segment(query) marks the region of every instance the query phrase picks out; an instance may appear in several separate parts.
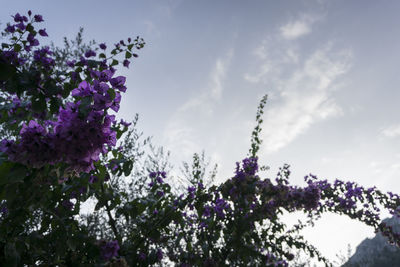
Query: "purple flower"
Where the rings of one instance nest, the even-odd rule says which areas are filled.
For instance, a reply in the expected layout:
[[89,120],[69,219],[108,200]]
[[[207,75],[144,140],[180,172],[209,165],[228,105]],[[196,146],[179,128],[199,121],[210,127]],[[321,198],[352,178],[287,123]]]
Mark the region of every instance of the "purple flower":
[[16,27],[22,31],[26,29],[26,27],[24,23],[23,22],[19,22],[21,23],[15,25]]
[[18,13],[16,13],[15,16],[13,16],[15,22],[23,22],[24,20],[22,16]]
[[107,47],[105,43],[102,43],[98,46],[102,49],[105,50]]
[[44,37],[44,36],[48,36],[47,31],[46,33],[46,29],[41,29],[38,31],[39,35],[40,35]]
[[188,190],[188,196],[190,199],[194,199],[195,198],[195,194],[196,188],[192,186],[192,187],[189,186],[187,190]]
[[120,107],[121,95],[120,93],[116,91],[115,93],[115,97],[110,107],[110,108],[116,112],[118,112],[118,111]]
[[7,26],[5,30],[6,31],[10,33],[14,33],[15,31],[15,27],[9,24],[7,24]]
[[215,200],[214,206],[214,210],[218,217],[223,218],[225,217],[224,210],[228,210],[229,208],[229,204],[223,199],[219,198]]
[[77,81],[80,76],[78,72],[70,72],[71,80],[72,81]]
[[146,259],[146,254],[142,252],[140,252],[139,254],[139,258],[142,262],[143,261]]
[[102,82],[106,82],[110,81],[111,77],[112,79],[113,73],[111,70],[104,70],[100,73],[99,78],[99,80]]
[[[120,122],[123,126],[128,127],[133,123],[131,123],[125,122],[122,118]],[[165,179],[165,176],[164,177]]]
[[74,204],[69,200],[64,200],[63,199],[62,204],[66,209],[71,210],[73,209]]
[[71,67],[72,69],[74,66],[76,65],[74,65],[76,61],[74,60],[71,61],[69,60],[66,61],[67,66]]
[[156,254],[158,261],[161,261],[163,257],[163,253],[162,253],[161,249],[158,249]]
[[96,183],[98,180],[97,176],[91,175],[89,179],[89,183]]
[[14,144],[14,141],[6,139],[3,139],[0,143],[0,152],[5,153],[9,154],[8,153],[8,150],[11,149]]
[[86,64],[88,63],[85,57],[81,56],[80,55],[80,59],[79,62],[84,65],[88,65]]
[[111,241],[101,245],[101,253],[103,258],[107,261],[118,255],[118,251],[120,248],[117,240],[113,240],[115,241]]
[[34,18],[35,22],[43,22],[44,21],[41,15],[34,15]]
[[[48,46],[47,46],[40,49],[34,51],[34,61],[41,63],[46,69],[51,69],[49,68],[55,64],[55,63],[54,59],[48,56],[54,55],[53,54],[53,53]],[[36,38],[35,40],[37,41]],[[36,45],[35,43],[34,45]]]
[[8,208],[4,205],[0,207],[0,213],[2,216],[7,215],[8,211]]
[[106,93],[109,88],[109,87],[106,83],[97,81],[98,80],[94,80],[93,83],[93,87],[94,91],[98,93],[99,94],[104,95],[102,94]]
[[109,108],[112,104],[112,100],[111,100],[109,95],[107,94],[106,96],[99,94],[94,94],[94,103],[93,107],[94,109],[99,111],[102,110]]
[[95,92],[91,85],[86,81],[82,81],[79,85],[78,88],[73,89],[71,92],[72,96],[76,96],[83,97],[94,95]]
[[27,37],[27,42],[28,40],[31,44],[34,40],[35,39],[33,34],[31,33],[29,33]]
[[206,228],[207,226],[208,225],[204,222],[200,222],[199,224],[199,228]]
[[120,90],[120,91],[124,92],[126,91],[126,87],[124,86],[126,79],[126,78],[122,76],[117,76],[119,77],[113,78],[111,79],[110,82],[113,87]]
[[208,205],[207,205],[204,207],[203,216],[208,217],[212,216],[211,215],[211,207]]
[[88,58],[94,56],[96,56],[96,54],[93,50],[89,50],[85,52],[85,57]]
[[125,59],[123,62],[123,66],[127,68],[129,68],[130,62],[129,60]]

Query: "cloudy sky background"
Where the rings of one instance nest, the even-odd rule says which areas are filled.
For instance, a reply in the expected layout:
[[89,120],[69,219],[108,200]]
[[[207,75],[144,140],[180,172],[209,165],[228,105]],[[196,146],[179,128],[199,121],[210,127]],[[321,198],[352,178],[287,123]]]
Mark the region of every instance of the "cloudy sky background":
[[[204,150],[211,161],[219,165],[218,182],[223,181],[232,175],[235,162],[246,156],[250,143],[250,134],[254,125],[257,105],[264,94],[269,96],[265,112],[262,136],[264,141],[260,154],[261,162],[272,167],[264,176],[273,178],[278,168],[285,163],[292,165],[292,182],[301,185],[304,175],[312,173],[332,181],[336,178],[355,181],[365,186],[376,186],[385,191],[400,192],[400,146],[399,91],[400,33],[400,1],[330,1],[326,0],[272,1],[176,1],[92,1],[1,1],[0,22],[4,25],[17,12],[25,12],[29,9],[44,16],[46,28],[51,40],[62,46],[62,36],[73,38],[81,25],[85,28],[85,40],[105,41],[109,46],[121,39],[138,35],[144,38],[147,44],[136,61],[119,73],[127,76],[128,92],[124,95],[119,117],[129,120],[138,112],[140,116],[139,128],[149,135],[153,135],[155,143],[164,147],[172,152],[172,161],[177,168],[183,160],[189,161],[192,154]],[[333,215],[327,215],[312,229],[306,231],[306,237],[330,258],[349,244],[354,248],[363,238],[373,236],[373,230],[359,223]]]

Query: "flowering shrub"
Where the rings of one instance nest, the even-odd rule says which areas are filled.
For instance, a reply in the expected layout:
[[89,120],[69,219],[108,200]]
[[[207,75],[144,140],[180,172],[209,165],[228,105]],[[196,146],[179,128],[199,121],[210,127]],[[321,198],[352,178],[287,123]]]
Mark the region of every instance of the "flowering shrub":
[[[329,261],[301,236],[300,229],[313,224],[324,212],[335,212],[361,221],[386,235],[392,243],[400,244],[400,236],[380,221],[380,208],[388,209],[392,214],[399,215],[400,196],[392,193],[385,194],[375,188],[366,189],[354,183],[337,180],[332,183],[312,175],[305,176],[305,187],[291,185],[289,181],[290,170],[288,165],[284,165],[274,179],[260,177],[258,172],[266,167],[259,167],[257,153],[261,144],[260,136],[263,109],[267,99],[263,98],[258,109],[248,157],[237,163],[234,176],[219,185],[207,185],[199,156],[195,154],[190,178],[182,190],[169,180],[165,165],[160,158],[140,162],[143,153],[138,146],[139,134],[135,131],[136,119],[131,123],[116,120],[112,112],[118,112],[122,93],[126,92],[125,77],[116,75],[115,65],[129,67],[131,59],[138,56],[132,51],[145,45],[141,38],[122,40],[106,55],[107,44],[82,44],[80,34],[72,45],[67,40],[65,49],[40,47],[39,37],[48,37],[45,29],[34,30],[37,24],[43,22],[43,18],[28,11],[28,16],[17,14],[13,16],[14,22],[6,25],[3,35],[9,41],[2,43],[0,54],[0,118],[2,139],[0,145],[0,264],[6,266],[39,265],[62,266],[143,266],[174,263],[180,266],[237,266],[246,265],[287,266],[293,258],[295,250],[301,250],[330,266]],[[283,212],[303,211],[308,219],[289,228],[281,221]],[[82,215],[82,204],[89,200],[95,203],[94,212]],[[122,176],[133,176],[128,185]]]

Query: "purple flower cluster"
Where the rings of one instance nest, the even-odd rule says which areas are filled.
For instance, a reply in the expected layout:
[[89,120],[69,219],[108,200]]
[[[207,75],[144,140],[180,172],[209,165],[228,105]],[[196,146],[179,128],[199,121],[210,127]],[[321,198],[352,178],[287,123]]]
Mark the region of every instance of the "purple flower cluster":
[[[28,30],[27,26],[34,22],[38,23],[39,22],[43,22],[43,19],[41,15],[36,15],[35,14],[33,18],[31,18],[32,12],[28,10],[28,16],[32,19],[29,21],[28,17],[21,15],[17,13],[13,16],[14,20],[15,23],[13,24],[8,23],[6,29],[5,27],[5,32],[9,34],[13,34],[16,32],[20,32],[18,33],[23,34]],[[23,42],[25,51],[30,51],[32,47],[39,46],[39,41],[35,38],[36,32],[30,31],[26,39],[26,42]],[[44,37],[48,35],[45,29],[40,29],[38,32],[39,35]]]
[[[56,121],[45,120],[42,125],[37,121],[31,120],[28,124],[24,124],[20,132],[20,139],[15,141],[3,140],[0,145],[0,151],[8,154],[10,160],[35,167],[40,167],[46,164],[54,164],[58,162],[64,162],[70,164],[72,170],[88,172],[94,168],[93,163],[99,159],[99,154],[107,152],[107,146],[111,147],[116,145],[116,133],[110,128],[116,117],[106,114],[109,108],[117,112],[120,106],[121,96],[120,92],[126,92],[125,77],[119,76],[113,78],[115,71],[112,67],[108,67],[106,63],[102,62],[103,71],[88,69],[93,79],[91,83],[84,81],[80,83],[78,87],[71,92],[72,96],[76,98],[75,102],[66,103],[64,107],[60,107]],[[33,61],[46,70],[51,70],[55,63],[52,52],[47,46],[33,52]],[[0,57],[15,65],[24,64],[24,59],[19,57],[16,51],[3,51]],[[29,32],[26,42],[33,46],[38,45],[38,41],[34,38],[36,32]],[[22,23],[27,22],[27,18],[17,13],[14,17],[15,22]],[[89,50],[85,54],[86,59],[96,55],[95,51]],[[45,111],[34,115],[34,117],[44,120]],[[38,22],[44,21],[40,15],[35,15],[32,20]],[[7,25],[8,33],[14,32],[14,25]],[[42,36],[48,36],[44,28],[38,32]],[[75,65],[75,61],[68,61],[67,65],[71,67]],[[87,64],[87,60],[82,56],[81,63]],[[71,81],[79,78],[77,72],[75,79],[71,73]]]
[[92,111],[87,118],[83,119],[79,117],[78,107],[79,103],[68,103],[65,109],[60,107],[58,122],[51,122],[52,128],[46,129],[35,121],[31,120],[28,125],[24,124],[20,132],[20,138],[19,142],[4,140],[1,142],[0,151],[6,153],[11,161],[17,162],[38,168],[46,164],[53,165],[58,162],[64,162],[70,164],[73,170],[88,172],[94,168],[93,163],[99,159],[99,154],[107,152],[106,145],[115,146],[116,142],[116,133],[109,128],[116,116],[104,115],[100,112]]
[[115,241],[104,242],[103,240],[103,244],[101,246],[101,253],[103,258],[107,261],[113,258],[114,257],[118,256],[118,252],[120,248],[117,240],[113,240]]
[[255,175],[255,174],[258,170],[258,167],[257,158],[251,157],[250,158],[246,158],[242,160],[242,165],[241,167],[239,162],[236,162],[236,164],[235,177],[241,180],[245,179],[246,176],[250,176]]
[[[149,177],[151,178],[151,182],[149,183],[149,187],[151,188],[156,184],[160,185],[164,183],[163,177],[165,180],[166,176],[166,172],[162,171],[158,171],[156,172],[150,172]],[[158,194],[160,194],[159,192]]]
[[[74,170],[88,172],[94,168],[93,163],[99,160],[99,154],[108,152],[106,146],[112,147],[116,145],[116,132],[111,130],[111,126],[115,119],[114,115],[104,115],[108,108],[114,109],[116,112],[119,108],[120,94],[115,92],[117,95],[113,100],[107,92],[109,87],[105,82],[101,82],[96,80],[93,86],[85,81],[81,82],[78,87],[72,91],[72,95],[80,99],[90,97],[88,106],[83,106],[80,100],[75,103],[71,102],[67,103],[65,107],[60,108],[57,121],[47,121],[44,123],[50,127],[46,128],[34,121],[30,121],[28,125],[24,125],[20,132],[20,140],[16,142],[3,140],[0,147],[1,151],[9,155],[9,159],[13,161],[36,167],[40,167],[46,164],[54,164],[58,162],[64,162],[70,164]],[[119,82],[116,85],[119,89],[124,87],[121,77],[117,77]],[[82,108],[87,109],[88,113],[84,117],[80,111]]]
[[94,168],[93,162],[98,161],[100,153],[107,153],[106,145],[111,146],[115,146],[116,142],[116,133],[110,129],[111,123],[115,120],[115,116],[105,115],[104,117],[102,111],[91,111],[86,118],[80,118],[78,110],[79,102],[76,104],[71,103],[64,109],[60,109],[58,121],[54,124],[54,132],[52,141],[60,156],[60,160],[69,164],[77,170],[88,172]]
[[96,56],[96,54],[93,50],[89,50],[85,52],[85,57],[87,58]]
[[231,209],[230,205],[223,199],[221,198],[217,198],[213,204],[213,209],[215,212],[217,216],[217,217],[221,218],[225,218],[225,211],[230,211]]
[[14,51],[10,50],[12,51],[2,51],[0,54],[0,59],[1,59],[12,64],[12,65],[17,66],[23,65],[26,61],[26,58],[18,56],[18,53]]
[[44,68],[48,70],[54,66],[55,62],[53,58],[51,57],[53,54],[53,53],[48,46],[46,46],[42,48],[34,51],[34,57],[33,55],[34,62],[40,63]]

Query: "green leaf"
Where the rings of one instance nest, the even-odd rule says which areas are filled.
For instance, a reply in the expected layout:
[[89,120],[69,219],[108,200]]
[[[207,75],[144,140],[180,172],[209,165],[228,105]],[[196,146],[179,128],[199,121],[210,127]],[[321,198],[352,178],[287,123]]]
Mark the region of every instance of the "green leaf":
[[14,183],[22,181],[27,175],[27,172],[28,170],[24,165],[20,164],[15,164],[10,170],[8,174],[7,173],[8,182],[10,183]]
[[82,99],[79,108],[79,115],[83,117],[86,117],[90,111],[91,107],[92,98],[91,96],[87,96]]
[[115,59],[114,58],[111,64],[111,66],[114,66],[119,64],[119,61]]
[[96,205],[95,206],[95,211],[97,211],[104,206],[104,202],[102,201],[98,201]]
[[132,54],[128,51],[126,51],[125,56],[126,59],[128,59],[132,57]]
[[5,62],[1,61],[0,62],[0,81],[5,81],[13,77],[16,73],[16,68],[11,65]]
[[72,90],[75,88],[74,84],[70,83],[66,83],[65,82],[64,87],[61,93],[63,98],[67,98]]
[[67,240],[67,244],[68,248],[72,251],[75,251],[76,247],[76,246],[75,242],[71,239],[69,239]]
[[57,113],[61,104],[61,100],[55,97],[56,98],[51,98],[50,101],[50,112],[55,114],[56,113]]
[[42,95],[41,95],[38,97],[33,99],[32,102],[32,107],[33,111],[40,113],[47,109],[46,101],[44,96]]
[[127,160],[129,161],[124,162],[123,167],[123,171],[125,176],[129,176],[133,167],[133,161],[131,160]]
[[4,262],[5,266],[18,266],[18,265],[20,258],[20,257],[16,249],[15,243],[13,242],[8,242],[10,243],[6,243],[4,250],[5,258],[6,258],[6,262]]
[[87,63],[90,68],[96,68],[99,64],[101,62],[99,62],[95,60],[88,60]]
[[136,218],[136,217],[144,212],[146,208],[146,205],[137,199],[134,200],[128,204],[126,208],[129,212],[129,213],[132,218]]
[[30,32],[31,34],[32,32],[34,29],[34,28],[30,22],[26,27],[26,30]]
[[14,44],[14,50],[15,52],[19,52],[21,49],[22,48],[21,45],[17,44]]
[[102,165],[98,165],[100,166],[97,166],[98,174],[98,176],[100,180],[104,180],[107,174],[108,174],[107,171],[106,167]]
[[114,89],[110,88],[107,92],[110,96],[112,101],[113,99],[114,101],[116,94],[115,92]]
[[8,175],[11,169],[15,164],[10,162],[3,162],[0,166],[0,185],[6,184],[8,181]]

